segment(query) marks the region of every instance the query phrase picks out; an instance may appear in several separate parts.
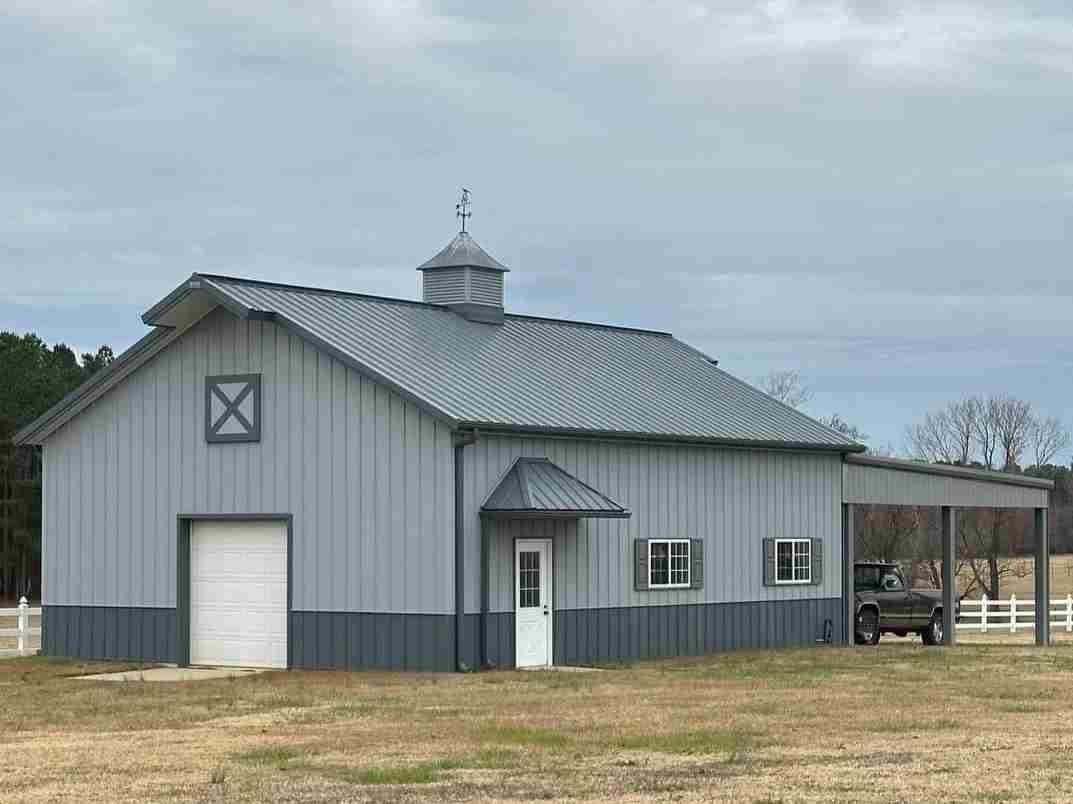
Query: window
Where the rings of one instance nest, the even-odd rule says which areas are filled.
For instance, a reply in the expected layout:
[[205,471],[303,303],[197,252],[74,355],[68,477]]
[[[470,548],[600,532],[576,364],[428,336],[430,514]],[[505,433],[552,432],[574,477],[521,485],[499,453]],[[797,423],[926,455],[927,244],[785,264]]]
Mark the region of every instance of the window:
[[256,374],[240,375],[222,375],[205,377],[205,440],[210,443],[245,442],[259,442],[261,437],[261,376]]
[[518,577],[519,589],[519,608],[535,608],[541,606],[540,595],[540,551],[522,551],[518,553],[519,567]]
[[666,588],[689,587],[691,582],[690,575],[691,557],[690,553],[691,545],[690,540],[649,540],[649,562],[648,567],[650,588]]
[[775,539],[775,584],[807,584],[811,583],[812,570],[811,539]]
[[856,566],[854,572],[855,590],[874,590],[879,588],[880,584],[880,568],[876,566]]

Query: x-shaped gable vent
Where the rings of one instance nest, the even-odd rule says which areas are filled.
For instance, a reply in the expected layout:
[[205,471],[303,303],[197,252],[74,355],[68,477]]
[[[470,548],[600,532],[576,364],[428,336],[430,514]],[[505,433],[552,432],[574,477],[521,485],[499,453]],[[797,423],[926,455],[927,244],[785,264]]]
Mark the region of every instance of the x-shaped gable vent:
[[211,442],[255,442],[260,440],[261,378],[259,374],[210,376],[206,378],[206,441]]

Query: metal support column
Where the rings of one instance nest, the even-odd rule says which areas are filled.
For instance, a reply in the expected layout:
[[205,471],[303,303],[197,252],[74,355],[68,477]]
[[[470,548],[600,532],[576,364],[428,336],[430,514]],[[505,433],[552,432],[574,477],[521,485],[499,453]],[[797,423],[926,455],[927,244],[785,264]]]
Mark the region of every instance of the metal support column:
[[844,623],[843,638],[846,645],[852,647],[855,643],[856,602],[854,576],[854,566],[855,560],[854,551],[853,504],[842,504],[842,526],[843,540],[842,547],[843,569],[843,595]]
[[1041,646],[1050,645],[1050,591],[1049,542],[1047,526],[1047,508],[1035,508],[1034,525],[1036,544],[1035,573],[1035,627],[1036,645]]
[[940,514],[942,534],[941,538],[943,559],[942,565],[943,631],[943,641],[946,646],[956,645],[955,617],[957,601],[956,576],[956,542],[957,538],[956,509],[949,506],[942,506]]

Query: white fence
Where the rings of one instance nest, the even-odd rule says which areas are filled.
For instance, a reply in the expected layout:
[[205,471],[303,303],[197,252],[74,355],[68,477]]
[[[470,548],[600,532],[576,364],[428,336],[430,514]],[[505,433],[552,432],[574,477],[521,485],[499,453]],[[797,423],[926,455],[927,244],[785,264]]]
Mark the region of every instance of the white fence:
[[[986,595],[977,600],[963,599],[960,604],[961,617],[956,630],[986,633],[1015,633],[1019,630],[1034,629],[1036,620],[1035,611],[1035,601],[1031,599],[1019,599],[1013,594],[1008,599],[996,600],[989,600]],[[1067,632],[1073,632],[1073,595],[1068,595],[1064,598],[1050,599],[1048,609],[1051,631],[1063,629]]]
[[[0,622],[14,620],[15,628],[0,628],[0,657],[31,655],[37,653],[40,642],[41,630],[40,626],[31,628],[31,617],[37,617],[40,623],[41,608],[30,608],[25,597],[20,599],[18,608],[0,609]],[[15,648],[5,646],[13,640]]]

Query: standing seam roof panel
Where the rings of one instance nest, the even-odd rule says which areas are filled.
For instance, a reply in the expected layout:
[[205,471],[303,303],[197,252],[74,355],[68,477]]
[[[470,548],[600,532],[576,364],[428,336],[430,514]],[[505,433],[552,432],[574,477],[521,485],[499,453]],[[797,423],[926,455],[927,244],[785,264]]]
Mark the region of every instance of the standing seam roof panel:
[[479,424],[722,440],[778,442],[853,449],[855,443],[718,369],[699,352],[666,334],[507,315],[501,326],[468,321],[440,306],[257,283],[220,277],[202,276],[212,287],[245,307],[278,315],[311,332],[336,349],[457,420]]

